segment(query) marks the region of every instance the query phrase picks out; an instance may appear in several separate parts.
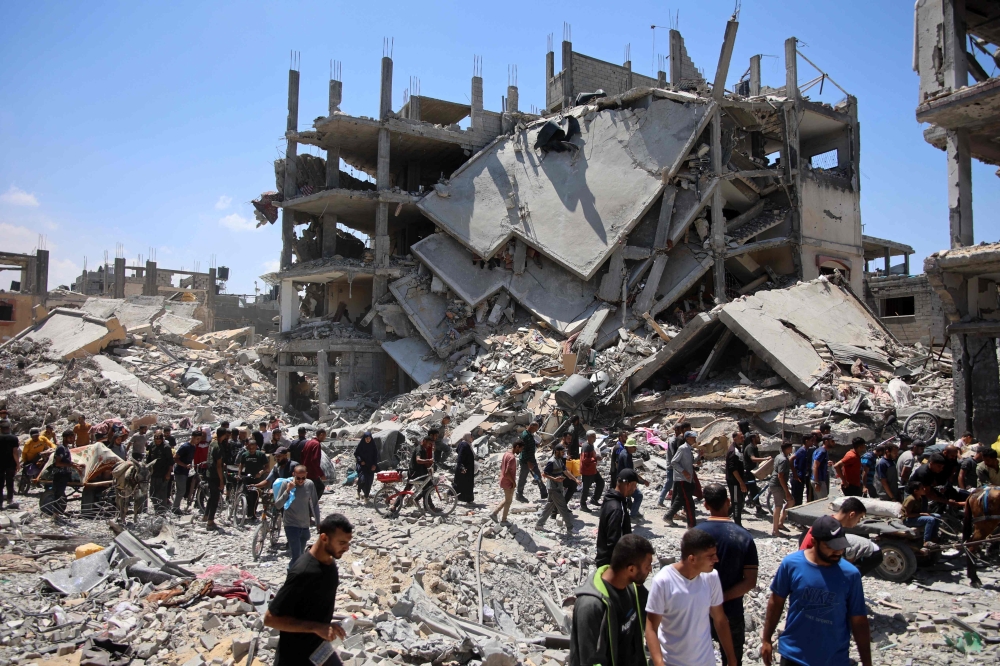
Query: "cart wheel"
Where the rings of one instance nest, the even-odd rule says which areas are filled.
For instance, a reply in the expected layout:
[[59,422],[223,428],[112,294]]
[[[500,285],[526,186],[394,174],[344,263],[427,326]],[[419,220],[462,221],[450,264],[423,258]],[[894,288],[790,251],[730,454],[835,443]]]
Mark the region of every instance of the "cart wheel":
[[[393,513],[391,504],[394,493],[394,489],[389,486],[383,486],[377,493],[372,496],[373,505],[377,513],[383,517],[388,517]],[[402,502],[403,497],[399,497],[398,501]]]
[[915,554],[910,546],[904,542],[892,539],[879,541],[879,546],[883,554],[883,560],[877,569],[878,574],[885,580],[896,582],[907,582],[915,573],[918,566]]
[[921,440],[929,444],[935,437],[938,431],[938,419],[933,413],[926,411],[918,411],[909,416],[906,420],[903,428],[904,432],[915,440]]
[[267,542],[270,524],[270,520],[262,520],[254,532],[252,543],[252,554],[255,561],[259,560],[263,552],[264,547]]

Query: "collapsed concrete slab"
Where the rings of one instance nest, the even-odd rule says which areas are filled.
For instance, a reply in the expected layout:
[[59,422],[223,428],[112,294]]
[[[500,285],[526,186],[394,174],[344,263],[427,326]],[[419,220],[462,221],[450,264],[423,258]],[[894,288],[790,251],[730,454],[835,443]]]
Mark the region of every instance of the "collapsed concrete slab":
[[10,393],[20,396],[25,396],[46,391],[56,385],[63,378],[63,374],[57,374],[46,379],[38,381],[15,388]]
[[165,398],[160,392],[146,384],[125,368],[106,356],[98,354],[94,356],[93,360],[100,370],[103,378],[128,389],[136,396],[156,404],[162,404]]
[[679,298],[695,285],[712,266],[714,261],[708,252],[695,245],[689,244],[681,244],[672,249],[668,255],[668,260],[663,270],[656,293],[657,300],[650,308],[650,314],[654,316],[669,307]]
[[687,325],[660,350],[626,370],[620,379],[628,381],[630,390],[636,390],[657,372],[667,367],[673,359],[687,359],[695,351],[706,344],[712,338],[712,332],[718,328],[718,309],[713,311],[697,314]]
[[155,327],[158,332],[178,336],[184,336],[190,333],[203,324],[200,320],[176,315],[168,312],[157,319],[155,323]]
[[429,279],[422,280],[416,276],[411,275],[391,283],[389,289],[416,329],[439,357],[443,358],[455,349],[472,340],[471,332],[460,333],[456,327],[460,322],[453,323],[449,310],[449,300],[442,294],[433,292],[427,283]]
[[710,119],[715,103],[700,100],[687,103],[648,97],[647,102],[630,108],[597,110],[594,106],[575,107],[559,124],[573,147],[562,152],[547,152],[536,145],[549,120],[537,121],[507,137],[501,137],[457,170],[446,185],[439,186],[417,205],[444,230],[480,257],[490,257],[509,239],[516,236],[585,281],[590,279],[665,189]]
[[754,413],[766,412],[795,404],[798,398],[794,392],[783,389],[761,389],[740,386],[725,392],[720,392],[714,387],[693,388],[684,392],[656,394],[637,398],[633,401],[631,411],[636,414],[670,409],[697,410],[738,410]]
[[383,342],[381,346],[386,352],[409,377],[418,385],[424,384],[442,376],[446,368],[446,364],[441,359],[437,358],[433,351],[425,341],[415,337],[409,337],[391,341]]
[[105,319],[114,316],[129,334],[139,334],[151,332],[153,323],[165,312],[164,305],[165,298],[161,296],[141,296],[137,295],[121,299],[89,298],[82,308],[86,313],[96,317]]
[[50,344],[49,353],[53,356],[68,359],[97,354],[112,342],[126,339],[126,331],[116,318],[103,319],[91,316],[79,310],[57,308],[49,313],[48,317],[18,337],[38,342]]

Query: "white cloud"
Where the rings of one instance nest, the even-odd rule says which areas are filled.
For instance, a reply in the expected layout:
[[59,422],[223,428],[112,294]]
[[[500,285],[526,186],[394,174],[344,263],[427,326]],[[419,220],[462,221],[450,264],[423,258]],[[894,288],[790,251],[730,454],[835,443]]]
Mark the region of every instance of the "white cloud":
[[246,218],[236,213],[233,213],[220,219],[218,223],[222,226],[237,232],[253,232],[258,230],[255,219]]
[[37,207],[40,205],[34,194],[25,191],[15,185],[11,185],[7,191],[0,196],[0,203],[14,206],[33,207]]
[[[38,243],[38,233],[30,228],[4,222],[0,222],[0,238],[4,239],[3,249],[10,252],[28,254],[34,253]],[[72,260],[59,258],[57,246],[50,242],[46,246],[50,253],[48,283],[51,290],[62,284],[69,286],[82,271],[82,267]],[[7,273],[0,275],[0,280],[6,289],[7,277],[12,274]]]
[[266,261],[262,263],[262,267],[264,268],[266,272],[277,272],[280,267],[280,262],[277,260],[270,261]]
[[48,284],[50,290],[56,288],[60,285],[72,285],[73,281],[82,274],[82,268],[72,260],[68,259],[56,260],[54,261],[50,259],[49,266],[49,277]]
[[221,195],[215,205],[215,209],[219,210],[223,210],[228,209],[232,202],[232,197],[224,195]]
[[16,253],[28,253],[33,252],[38,243],[38,233],[27,228],[7,223],[0,222],[0,238],[4,238],[4,250]]

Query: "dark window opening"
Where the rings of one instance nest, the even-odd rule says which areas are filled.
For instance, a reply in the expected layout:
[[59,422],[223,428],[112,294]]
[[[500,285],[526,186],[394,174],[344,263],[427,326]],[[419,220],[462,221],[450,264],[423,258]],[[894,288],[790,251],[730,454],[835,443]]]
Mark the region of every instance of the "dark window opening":
[[913,296],[906,296],[904,297],[888,298],[883,301],[883,312],[882,316],[906,316],[915,315],[915,300]]
[[10,322],[14,321],[14,304],[9,302],[0,301],[0,321],[5,321]]

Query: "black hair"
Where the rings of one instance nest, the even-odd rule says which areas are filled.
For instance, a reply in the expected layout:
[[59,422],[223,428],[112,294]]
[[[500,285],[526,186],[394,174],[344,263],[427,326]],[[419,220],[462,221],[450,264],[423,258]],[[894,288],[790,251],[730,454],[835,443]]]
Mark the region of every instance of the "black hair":
[[315,432],[316,436],[327,433],[327,430],[324,428],[318,428]]
[[864,438],[860,437],[856,437],[852,439],[852,448],[855,448],[859,446],[867,446],[867,443]]
[[338,529],[347,534],[353,534],[353,526],[344,514],[332,513],[323,518],[317,531],[321,534],[333,535]]
[[439,431],[437,428],[433,428],[427,431],[427,437],[435,437],[438,433],[439,435]]
[[940,453],[935,453],[931,454],[929,458],[929,464],[940,464],[944,465],[947,462],[945,457]]
[[718,483],[712,483],[703,487],[703,497],[705,505],[712,511],[717,511],[721,510],[728,498],[726,487]]
[[618,470],[616,484],[625,483],[638,483],[638,476],[634,470],[630,468],[626,468],[619,471]]
[[994,449],[990,447],[982,448],[982,454],[984,458],[998,459],[998,452]]
[[299,433],[303,433],[307,432],[307,428],[303,427],[299,427],[297,431]]
[[963,433],[963,437],[973,437],[973,433],[968,431],[966,431]]
[[840,510],[841,513],[853,513],[866,514],[867,510],[863,502],[856,497],[847,497],[841,505]]
[[819,426],[820,433],[821,432],[826,432],[831,430],[832,428],[830,424],[828,423],[824,423]]
[[786,440],[781,443],[780,450],[783,451],[787,448],[791,448],[793,446],[793,442]]
[[685,560],[690,556],[699,554],[717,546],[716,540],[708,533],[702,530],[695,528],[691,528],[684,533],[681,540],[681,560]]
[[252,434],[252,438],[258,447],[262,447],[264,442],[263,434],[259,431],[254,431]]
[[622,571],[630,566],[640,567],[647,555],[655,555],[655,550],[651,543],[645,538],[636,534],[626,534],[619,539],[613,550],[610,565],[612,570],[617,572]]
[[515,439],[512,443],[511,445],[511,449],[513,449],[519,446],[523,446],[523,441],[519,439]]
[[224,435],[228,435],[229,434],[229,430],[227,428],[221,427],[216,430],[216,435],[217,439],[222,439]]
[[925,483],[918,480],[908,482],[906,489],[908,494],[912,495],[916,493],[916,491],[928,484]]
[[222,421],[219,426],[223,429],[229,429],[230,425],[230,421]]
[[574,423],[580,421],[580,419],[579,415],[573,415],[571,419],[570,420],[571,423]]
[[883,454],[886,452],[887,448],[885,444],[879,443],[875,448],[875,453],[879,455]]
[[70,438],[74,438],[75,437],[75,433],[72,429],[68,429],[63,431],[62,436],[64,439],[68,437]]
[[268,422],[266,421],[260,421],[258,425],[266,427],[268,424]]

